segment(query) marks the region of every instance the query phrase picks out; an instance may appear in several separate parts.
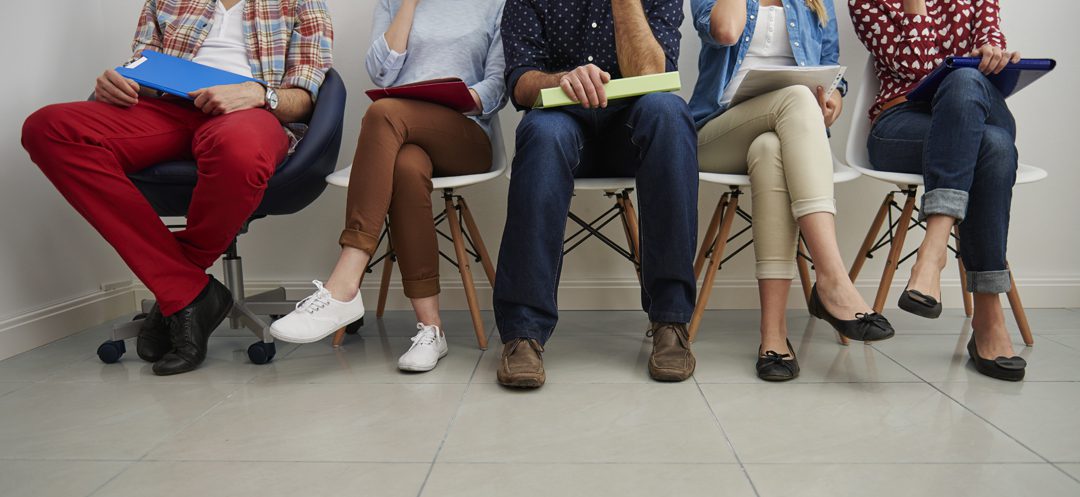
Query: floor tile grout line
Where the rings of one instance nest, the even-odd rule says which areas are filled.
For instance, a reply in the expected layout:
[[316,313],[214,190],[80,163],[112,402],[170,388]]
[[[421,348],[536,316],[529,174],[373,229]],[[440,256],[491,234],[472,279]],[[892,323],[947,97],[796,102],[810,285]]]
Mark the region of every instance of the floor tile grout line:
[[443,435],[431,460],[428,470],[423,479],[417,493],[417,497],[421,497],[432,474],[436,463],[449,435],[454,423],[462,408],[466,397],[469,391],[472,386],[472,382],[485,356],[491,350],[491,340],[494,336],[496,327],[492,323],[492,329],[487,334],[488,347],[486,350],[482,350],[477,359],[468,381],[465,386],[460,397],[456,408],[448,423]]
[[721,422],[718,415],[709,401],[696,377],[693,380],[695,386],[706,406],[709,412],[712,416],[716,425],[720,430],[732,453],[735,458],[738,465],[756,497],[761,497],[761,495],[734,445],[734,444]]
[[1061,467],[1060,468],[1060,464],[1067,464],[1069,463],[1051,462],[1049,464],[1067,477],[1080,484],[1080,477],[1076,476],[1070,473]]
[[139,463],[139,461],[127,461],[127,464],[119,471],[104,482],[92,490],[91,492],[87,493],[85,497],[92,497],[97,494],[112,482],[128,471],[131,468],[135,465]]
[[[1008,438],[1033,454],[1044,462],[1049,464],[1053,464],[1050,460],[997,425],[976,412],[971,408],[950,395],[933,383],[923,378],[897,360],[875,346],[871,343],[870,346],[896,363],[913,375],[919,378],[932,388],[964,409],[983,422],[997,430]],[[1059,471],[1063,471],[1058,467]]]

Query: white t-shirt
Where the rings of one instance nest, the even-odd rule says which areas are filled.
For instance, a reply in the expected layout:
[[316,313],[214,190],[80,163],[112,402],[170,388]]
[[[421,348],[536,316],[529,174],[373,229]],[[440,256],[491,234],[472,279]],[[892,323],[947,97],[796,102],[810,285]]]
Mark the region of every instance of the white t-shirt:
[[248,53],[244,33],[244,21],[243,16],[246,0],[241,0],[230,9],[226,9],[220,0],[218,0],[210,32],[193,59],[195,62],[247,77],[253,77],[248,58]]
[[741,64],[727,86],[721,98],[721,105],[729,104],[734,96],[736,90],[751,68],[763,66],[797,66],[790,43],[790,38],[785,23],[785,17],[784,8],[779,6],[762,6],[759,10],[755,26],[754,34]]

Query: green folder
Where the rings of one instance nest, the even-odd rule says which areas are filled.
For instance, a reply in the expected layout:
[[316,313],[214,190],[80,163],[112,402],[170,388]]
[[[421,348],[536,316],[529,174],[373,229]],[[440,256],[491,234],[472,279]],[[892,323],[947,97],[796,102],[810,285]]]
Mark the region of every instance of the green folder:
[[[680,75],[677,71],[664,73],[616,79],[610,81],[604,85],[606,95],[608,100],[634,97],[657,92],[666,92],[677,91],[681,89]],[[539,109],[579,104],[571,99],[560,87],[542,89],[533,108]]]

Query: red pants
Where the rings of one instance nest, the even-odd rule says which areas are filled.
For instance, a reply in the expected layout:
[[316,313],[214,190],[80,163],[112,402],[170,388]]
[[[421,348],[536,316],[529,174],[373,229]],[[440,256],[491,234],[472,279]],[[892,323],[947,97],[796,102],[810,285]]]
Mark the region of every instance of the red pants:
[[[184,308],[198,296],[208,281],[206,270],[221,256],[262,199],[268,180],[288,153],[289,140],[275,117],[265,110],[253,109],[220,116],[206,115],[186,101],[142,98],[136,106],[126,109],[99,102],[80,102],[47,106],[32,114],[23,125],[22,143],[32,159],[67,200],[108,241],[157,299],[162,313],[167,316]],[[198,162],[198,179],[188,211],[186,229],[171,233],[127,175],[161,162],[186,159]]]

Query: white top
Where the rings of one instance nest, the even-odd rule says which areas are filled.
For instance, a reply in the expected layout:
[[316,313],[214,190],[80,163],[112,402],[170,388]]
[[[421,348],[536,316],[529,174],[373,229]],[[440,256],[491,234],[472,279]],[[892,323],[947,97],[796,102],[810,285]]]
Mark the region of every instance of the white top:
[[222,2],[217,0],[215,12],[210,32],[193,59],[195,62],[247,77],[253,77],[249,61],[244,32],[244,21],[243,16],[246,0],[241,0],[230,9],[226,9]]
[[797,66],[790,43],[790,39],[785,23],[784,8],[779,6],[764,6],[759,9],[753,36],[742,62],[723,93],[720,103],[725,106],[732,100],[738,87],[749,71],[755,67],[768,66]]

